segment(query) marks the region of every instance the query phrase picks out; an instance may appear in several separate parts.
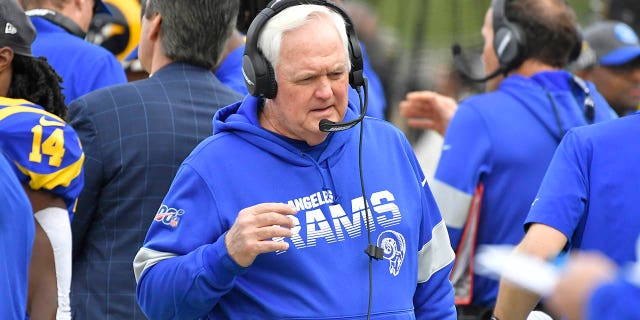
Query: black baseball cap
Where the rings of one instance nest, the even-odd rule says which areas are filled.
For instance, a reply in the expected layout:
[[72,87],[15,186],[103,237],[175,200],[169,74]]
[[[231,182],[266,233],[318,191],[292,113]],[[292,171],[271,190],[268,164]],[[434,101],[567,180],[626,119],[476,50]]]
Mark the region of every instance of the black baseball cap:
[[9,47],[17,54],[25,56],[32,56],[31,46],[36,36],[36,32],[34,27],[31,22],[17,2],[17,0],[0,0],[0,47]]

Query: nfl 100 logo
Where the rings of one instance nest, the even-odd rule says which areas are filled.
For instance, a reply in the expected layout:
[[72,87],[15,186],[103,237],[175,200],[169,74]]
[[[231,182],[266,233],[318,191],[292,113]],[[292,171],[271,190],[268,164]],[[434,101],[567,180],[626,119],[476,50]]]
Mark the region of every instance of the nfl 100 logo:
[[155,216],[154,221],[162,222],[163,224],[176,228],[178,225],[181,217],[184,213],[184,209],[180,209],[170,208],[165,205],[161,205]]

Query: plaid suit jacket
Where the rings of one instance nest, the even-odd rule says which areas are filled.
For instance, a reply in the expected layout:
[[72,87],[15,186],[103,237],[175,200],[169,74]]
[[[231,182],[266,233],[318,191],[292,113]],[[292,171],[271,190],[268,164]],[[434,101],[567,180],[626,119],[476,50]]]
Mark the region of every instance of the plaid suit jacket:
[[135,293],[136,286],[132,266],[134,256],[142,244],[149,226],[179,166],[197,144],[212,134],[212,119],[215,112],[220,108],[240,100],[242,96],[223,85],[209,70],[183,63],[171,63],[147,79],[100,89],[75,100],[69,105],[68,120],[77,132],[85,150],[85,188],[81,194],[72,224],[73,246],[73,270],[71,294],[73,319],[144,319],[138,306]]

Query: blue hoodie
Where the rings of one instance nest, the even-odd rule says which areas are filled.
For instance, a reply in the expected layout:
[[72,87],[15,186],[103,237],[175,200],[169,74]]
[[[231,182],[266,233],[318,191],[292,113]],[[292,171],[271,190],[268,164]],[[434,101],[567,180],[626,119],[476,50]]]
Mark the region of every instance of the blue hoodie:
[[[358,166],[359,125],[350,130],[329,134],[330,141],[304,151],[258,125],[257,99],[248,95],[244,101],[221,109],[214,118],[214,135],[200,144],[185,161],[173,182],[134,262],[139,303],[146,314],[153,319],[186,319],[199,317],[241,319],[357,319],[366,317],[369,293],[369,259],[363,252],[368,243]],[[372,319],[456,319],[452,287],[448,279],[454,257],[443,221],[410,145],[399,130],[387,122],[367,117],[364,121],[363,152],[363,171],[367,204],[370,209],[371,241],[385,248],[384,260],[373,262],[373,292]],[[224,236],[241,209],[265,202],[288,203],[298,208],[292,237],[278,240],[289,242],[287,252],[272,252],[259,255],[250,267],[242,268],[233,261],[226,250]],[[357,116],[349,110],[345,119],[353,119]]]
[[[588,124],[584,107],[585,93],[572,79],[572,75],[565,71],[544,71],[529,77],[514,75],[504,78],[497,91],[471,97],[461,102],[447,130],[439,163],[432,189],[448,228],[452,246],[458,253],[458,263],[452,276],[456,290],[457,296],[466,296],[469,292],[473,293],[471,304],[494,306],[499,282],[485,277],[474,275],[472,281],[462,273],[469,271],[471,266],[459,262],[472,260],[474,248],[484,244],[517,244],[524,235],[523,223],[554,152],[562,137],[570,128]],[[594,123],[618,117],[591,83],[587,83],[595,104]],[[478,196],[479,212],[476,237],[469,235],[462,237],[470,209],[474,192],[480,184],[484,192]]]

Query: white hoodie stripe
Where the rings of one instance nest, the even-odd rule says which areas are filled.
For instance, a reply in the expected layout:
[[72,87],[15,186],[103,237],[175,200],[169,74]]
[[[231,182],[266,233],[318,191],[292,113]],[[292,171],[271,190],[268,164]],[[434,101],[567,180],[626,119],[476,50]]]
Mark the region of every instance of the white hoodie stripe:
[[472,199],[472,195],[466,193],[438,180],[434,180],[431,187],[434,197],[447,226],[460,229],[464,226],[468,216],[470,206]]
[[420,283],[428,281],[432,275],[448,265],[454,260],[455,255],[451,247],[447,230],[443,220],[432,229],[432,237],[430,241],[424,245],[422,249],[418,253],[418,282]]

